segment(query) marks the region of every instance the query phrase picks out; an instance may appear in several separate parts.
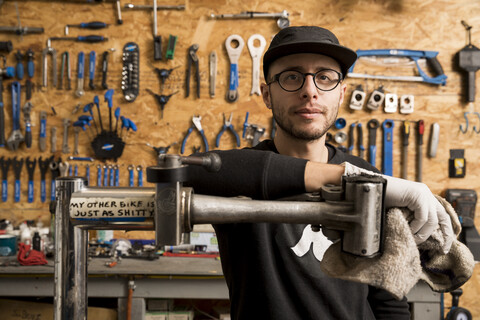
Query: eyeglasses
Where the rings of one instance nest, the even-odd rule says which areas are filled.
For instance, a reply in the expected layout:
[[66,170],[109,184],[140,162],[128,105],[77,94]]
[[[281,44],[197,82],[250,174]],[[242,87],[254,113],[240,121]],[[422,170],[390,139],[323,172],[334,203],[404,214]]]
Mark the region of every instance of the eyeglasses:
[[292,70],[287,70],[277,74],[273,78],[273,80],[267,85],[269,85],[277,81],[282,89],[288,92],[292,92],[300,90],[303,86],[307,75],[311,75],[313,77],[314,83],[317,88],[322,91],[330,91],[336,88],[342,80],[342,75],[341,73],[331,69],[325,69],[312,73],[303,73],[298,71]]

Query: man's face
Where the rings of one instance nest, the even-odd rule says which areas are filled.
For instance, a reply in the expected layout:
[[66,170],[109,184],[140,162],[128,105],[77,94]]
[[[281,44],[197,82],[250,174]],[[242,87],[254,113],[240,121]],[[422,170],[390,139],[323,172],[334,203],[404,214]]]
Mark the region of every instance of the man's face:
[[[262,84],[262,96],[267,107],[272,109],[273,116],[280,130],[294,138],[307,141],[316,140],[322,137],[333,124],[338,114],[339,107],[343,101],[346,87],[342,82],[334,89],[330,91],[321,91],[315,85],[312,76],[307,75],[302,88],[294,92],[287,92],[281,88],[278,82],[274,82],[269,85]],[[340,66],[333,58],[318,54],[303,53],[301,54],[294,54],[280,58],[273,62],[270,67],[267,83],[271,82],[274,76],[279,73],[286,70],[295,70],[304,73],[315,73],[320,70],[325,69],[332,69],[340,72]]]

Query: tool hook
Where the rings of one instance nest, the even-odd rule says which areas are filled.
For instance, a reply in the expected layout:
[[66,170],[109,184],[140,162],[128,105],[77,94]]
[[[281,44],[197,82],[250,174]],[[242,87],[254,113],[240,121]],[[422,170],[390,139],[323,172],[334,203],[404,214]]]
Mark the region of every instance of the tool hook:
[[468,116],[469,112],[464,112],[464,116],[466,124],[464,128],[463,124],[460,124],[459,128],[462,133],[465,134],[468,130],[469,125]]
[[[476,125],[472,127],[474,128],[473,129],[477,134],[480,133],[480,129],[479,128],[478,130]],[[473,112],[473,114],[475,114],[479,119],[480,122],[480,113],[478,112]]]

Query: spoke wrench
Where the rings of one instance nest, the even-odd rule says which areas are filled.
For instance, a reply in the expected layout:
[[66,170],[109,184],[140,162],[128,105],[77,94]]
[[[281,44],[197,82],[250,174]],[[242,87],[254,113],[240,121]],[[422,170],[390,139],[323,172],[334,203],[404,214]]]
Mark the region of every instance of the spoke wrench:
[[20,87],[21,89],[20,83],[16,81],[12,83],[11,91],[12,95],[12,103],[13,125],[13,130],[10,136],[7,141],[7,145],[10,150],[16,151],[21,143],[25,140],[20,130]]

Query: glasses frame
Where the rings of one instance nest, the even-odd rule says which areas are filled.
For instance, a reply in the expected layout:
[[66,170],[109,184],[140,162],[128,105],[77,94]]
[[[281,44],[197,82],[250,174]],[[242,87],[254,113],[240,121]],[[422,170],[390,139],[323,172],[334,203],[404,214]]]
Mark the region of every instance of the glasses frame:
[[[313,81],[317,89],[326,92],[334,90],[342,81],[343,77],[342,73],[332,69],[324,69],[320,70],[315,73],[304,73],[297,70],[285,70],[273,76],[273,80],[270,82],[266,84],[269,85],[275,82],[278,82],[279,86],[285,91],[290,92],[294,92],[298,91],[303,88],[304,84],[305,84],[306,76],[311,75],[313,79]],[[303,80],[301,85],[298,89],[294,90],[288,90],[283,87],[279,81],[281,75],[286,72],[291,72],[293,71],[297,72],[303,76]],[[318,86],[315,80],[317,74],[325,71],[332,71],[338,74],[339,78],[338,77],[338,81],[333,88],[326,90],[323,89]]]

